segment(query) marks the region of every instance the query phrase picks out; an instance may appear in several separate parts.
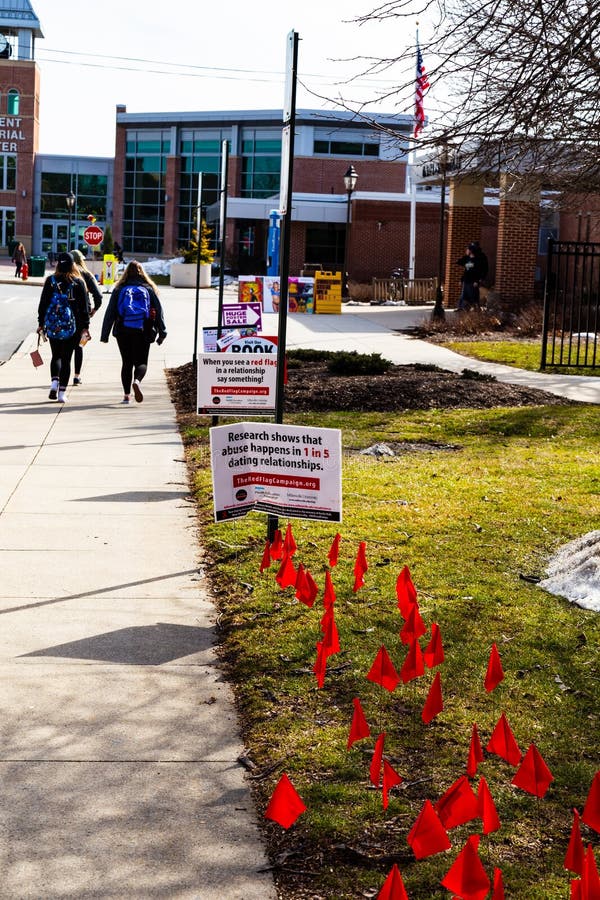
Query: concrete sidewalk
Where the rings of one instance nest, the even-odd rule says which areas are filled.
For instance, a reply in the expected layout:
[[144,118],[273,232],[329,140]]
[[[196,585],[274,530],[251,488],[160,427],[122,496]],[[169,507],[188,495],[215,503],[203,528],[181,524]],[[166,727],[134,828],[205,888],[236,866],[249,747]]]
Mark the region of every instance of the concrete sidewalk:
[[117,344],[99,345],[100,316],[92,321],[93,340],[85,350],[84,386],[70,389],[65,407],[48,401],[49,370],[32,368],[27,345],[0,369],[0,559],[2,564],[0,663],[0,771],[2,775],[0,894],[4,900],[179,898],[262,900],[275,897],[271,876],[258,870],[266,864],[244,771],[236,761],[242,749],[229,686],[225,683],[213,649],[215,612],[201,574],[194,504],[190,497],[181,443],[163,372],[164,363],[191,358],[184,345],[193,325],[193,302],[165,303],[169,336],[162,348],[152,348],[143,404],[122,407]]

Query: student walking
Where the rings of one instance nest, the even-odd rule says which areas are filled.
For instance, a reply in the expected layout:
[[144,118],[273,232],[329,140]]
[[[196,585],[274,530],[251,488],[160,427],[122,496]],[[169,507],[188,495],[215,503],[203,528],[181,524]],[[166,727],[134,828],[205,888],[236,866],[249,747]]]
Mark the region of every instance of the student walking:
[[89,339],[89,316],[87,290],[70,253],[60,253],[57,259],[55,273],[47,278],[44,284],[38,308],[38,334],[44,332],[49,340],[52,353],[50,365],[51,381],[49,398],[64,404],[71,371],[71,360],[75,349],[82,338]]
[[16,267],[14,278],[20,278],[22,268],[27,262],[27,257],[25,247],[20,241],[15,247],[13,254],[12,260]]
[[136,402],[143,402],[141,383],[146,373],[150,346],[155,339],[158,346],[163,342],[167,334],[161,305],[158,296],[158,290],[156,286],[145,273],[140,263],[132,259],[126,267],[121,278],[117,281],[104,316],[101,335],[101,342],[108,343],[111,330],[117,341],[122,361],[121,378],[124,394],[122,403],[129,404],[132,387]]
[[[88,305],[90,320],[102,305],[102,295],[97,282],[92,272],[87,268],[84,256],[78,249],[74,249],[70,251],[74,259],[76,265],[85,283],[88,295]],[[73,385],[77,386],[82,384],[81,374],[83,357],[83,347],[81,343],[78,343],[74,352],[74,372]],[[89,302],[91,297],[92,303]]]

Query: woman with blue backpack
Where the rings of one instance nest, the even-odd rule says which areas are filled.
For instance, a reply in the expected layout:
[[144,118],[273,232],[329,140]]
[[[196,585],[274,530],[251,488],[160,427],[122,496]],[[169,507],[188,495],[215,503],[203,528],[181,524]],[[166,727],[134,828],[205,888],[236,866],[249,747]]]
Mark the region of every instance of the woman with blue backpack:
[[87,290],[85,284],[81,278],[72,255],[66,252],[58,255],[55,272],[45,280],[38,308],[38,334],[44,333],[49,340],[52,354],[50,365],[51,381],[49,399],[64,403],[71,372],[71,360],[75,349],[82,338],[89,340],[89,325],[90,321]]
[[127,265],[121,277],[116,283],[104,316],[101,335],[101,342],[108,343],[111,330],[117,341],[122,361],[121,378],[124,394],[122,402],[127,405],[130,401],[130,395],[132,388],[136,402],[142,402],[143,398],[141,383],[146,373],[150,346],[155,340],[158,345],[162,344],[167,334],[161,305],[159,300],[157,287],[146,274],[141,264],[132,259]]

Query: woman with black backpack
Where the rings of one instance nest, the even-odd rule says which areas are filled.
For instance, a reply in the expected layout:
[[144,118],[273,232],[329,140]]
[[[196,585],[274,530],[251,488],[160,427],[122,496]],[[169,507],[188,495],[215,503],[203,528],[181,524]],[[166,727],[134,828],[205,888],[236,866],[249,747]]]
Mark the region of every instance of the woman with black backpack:
[[52,353],[50,365],[51,381],[49,399],[64,403],[71,372],[71,361],[75,348],[83,338],[89,339],[89,315],[87,290],[70,253],[60,253],[57,258],[55,273],[47,278],[44,284],[38,308],[38,334],[45,333],[49,340]]
[[146,373],[150,346],[155,340],[158,345],[162,344],[167,334],[162,310],[156,286],[146,274],[141,264],[133,260],[128,263],[123,274],[116,284],[104,316],[101,335],[101,342],[108,343],[111,330],[117,341],[122,360],[121,378],[124,394],[122,402],[127,405],[130,401],[130,394],[132,387],[136,402],[142,402],[143,398],[141,383]]

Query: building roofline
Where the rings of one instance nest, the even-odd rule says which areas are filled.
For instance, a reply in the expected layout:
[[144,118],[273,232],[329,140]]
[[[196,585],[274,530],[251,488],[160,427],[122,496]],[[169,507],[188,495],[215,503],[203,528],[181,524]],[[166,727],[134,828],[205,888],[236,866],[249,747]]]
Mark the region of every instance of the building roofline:
[[[242,122],[253,122],[280,125],[283,121],[283,109],[230,110],[129,113],[117,107],[116,120],[118,124],[133,126],[137,124],[152,125],[195,124],[230,125]],[[372,123],[403,130],[411,130],[414,124],[414,118],[409,115],[398,115],[387,113],[372,113],[369,117],[365,118],[354,112],[343,110],[329,110],[297,109],[296,114],[296,124],[330,124],[334,122],[345,127],[369,127]]]

